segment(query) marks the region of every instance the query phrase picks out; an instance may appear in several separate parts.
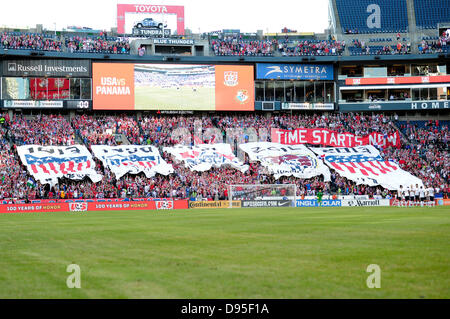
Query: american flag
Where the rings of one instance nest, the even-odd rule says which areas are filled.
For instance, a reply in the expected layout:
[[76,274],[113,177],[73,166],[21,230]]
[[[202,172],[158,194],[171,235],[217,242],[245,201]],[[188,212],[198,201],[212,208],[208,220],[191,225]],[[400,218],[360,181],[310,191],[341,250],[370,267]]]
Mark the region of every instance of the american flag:
[[143,168],[151,168],[159,164],[160,164],[160,158],[156,158],[155,156],[139,156],[133,155],[125,156],[115,155],[121,158],[113,158],[115,157],[108,158],[109,164],[112,166],[124,166],[129,168],[131,167],[140,166]]
[[385,160],[380,156],[367,156],[357,154],[359,155],[321,155],[320,158],[324,159],[338,172],[347,172],[353,174],[361,174],[367,177],[377,178],[375,177],[383,175],[399,170],[398,166],[394,163],[390,161]]
[[91,168],[95,168],[95,164],[87,156],[69,157],[54,157],[50,156],[44,157],[38,157],[28,154],[25,155],[26,163],[30,168],[34,174],[42,174],[55,175],[64,174],[64,175],[81,173]]

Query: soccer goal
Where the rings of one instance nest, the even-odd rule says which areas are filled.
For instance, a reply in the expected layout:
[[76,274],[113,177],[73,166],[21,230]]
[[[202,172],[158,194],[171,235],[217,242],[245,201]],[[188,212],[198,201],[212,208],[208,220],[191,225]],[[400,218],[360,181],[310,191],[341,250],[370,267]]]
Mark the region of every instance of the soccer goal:
[[[250,184],[248,185],[229,185],[228,193],[229,201],[229,208],[238,207],[296,207],[296,198],[297,186],[294,184]],[[240,203],[236,204],[238,200]]]

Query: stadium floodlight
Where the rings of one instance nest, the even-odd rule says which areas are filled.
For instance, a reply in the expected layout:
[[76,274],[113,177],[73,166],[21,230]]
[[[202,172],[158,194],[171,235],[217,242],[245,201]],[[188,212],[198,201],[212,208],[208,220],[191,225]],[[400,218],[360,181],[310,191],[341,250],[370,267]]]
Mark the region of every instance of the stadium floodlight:
[[290,203],[284,207],[296,207],[296,200],[297,186],[294,184],[248,184],[246,185],[229,185],[228,189],[229,209],[237,206],[232,204],[236,201],[255,201],[253,202],[279,201],[280,203],[288,201]]

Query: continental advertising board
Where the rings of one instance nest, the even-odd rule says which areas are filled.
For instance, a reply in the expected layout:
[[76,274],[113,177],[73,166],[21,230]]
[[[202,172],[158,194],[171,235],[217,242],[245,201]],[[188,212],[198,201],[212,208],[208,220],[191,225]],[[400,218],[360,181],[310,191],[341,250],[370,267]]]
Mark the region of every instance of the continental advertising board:
[[[189,208],[196,209],[200,209],[219,208],[229,208],[230,206],[230,201],[224,200],[220,201],[189,201]],[[240,208],[241,206],[241,201],[232,201],[232,207],[235,208]]]
[[207,111],[254,111],[254,91],[253,66],[223,65],[148,64],[114,63],[93,63],[93,110],[184,110]]

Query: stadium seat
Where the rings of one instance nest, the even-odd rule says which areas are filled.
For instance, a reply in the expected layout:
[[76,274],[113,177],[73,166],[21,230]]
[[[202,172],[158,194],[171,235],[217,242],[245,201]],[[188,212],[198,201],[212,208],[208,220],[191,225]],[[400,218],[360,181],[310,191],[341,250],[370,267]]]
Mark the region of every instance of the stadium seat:
[[[336,0],[337,9],[340,20],[342,29],[344,33],[351,31],[357,33],[388,33],[407,32],[408,28],[408,24],[406,0],[398,0],[394,1],[388,0]],[[371,13],[368,13],[368,7],[373,4],[378,5],[381,11],[380,14],[381,23],[380,28],[368,26],[367,20]]]
[[445,22],[450,22],[450,0],[414,0],[416,23],[416,25],[424,29],[434,29],[438,27],[438,23]]

